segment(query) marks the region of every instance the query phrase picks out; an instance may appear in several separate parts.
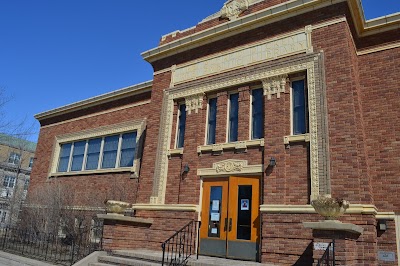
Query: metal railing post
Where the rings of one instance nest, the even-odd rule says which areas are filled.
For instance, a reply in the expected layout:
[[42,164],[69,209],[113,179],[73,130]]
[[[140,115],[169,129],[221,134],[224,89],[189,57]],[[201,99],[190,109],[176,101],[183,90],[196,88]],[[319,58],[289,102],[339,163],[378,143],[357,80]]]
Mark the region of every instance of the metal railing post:
[[161,248],[162,246],[162,252],[163,250],[162,255],[162,261],[161,265],[163,266],[164,264],[165,249],[165,243],[162,243]]
[[196,258],[198,261],[199,255],[199,247],[200,237],[200,233],[201,221],[198,221],[197,224],[198,224],[197,231],[197,245],[196,250],[197,248],[196,254],[197,254]]
[[332,248],[333,246],[332,251],[333,261],[333,265],[336,265],[335,256],[335,239],[333,239],[332,242]]

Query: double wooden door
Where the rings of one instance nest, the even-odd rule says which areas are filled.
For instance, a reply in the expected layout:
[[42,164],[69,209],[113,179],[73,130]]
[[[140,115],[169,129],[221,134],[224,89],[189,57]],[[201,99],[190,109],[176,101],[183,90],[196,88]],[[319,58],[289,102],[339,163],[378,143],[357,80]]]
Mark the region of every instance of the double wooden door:
[[200,254],[206,255],[255,261],[258,259],[260,231],[259,224],[259,177],[240,177],[233,176],[224,178],[215,178],[205,179],[203,183],[203,194],[201,218],[202,224],[200,231]]

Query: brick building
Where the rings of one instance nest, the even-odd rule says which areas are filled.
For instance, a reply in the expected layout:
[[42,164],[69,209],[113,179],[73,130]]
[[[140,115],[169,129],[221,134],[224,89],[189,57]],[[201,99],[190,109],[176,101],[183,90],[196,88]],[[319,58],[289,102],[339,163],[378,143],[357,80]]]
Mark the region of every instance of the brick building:
[[[77,194],[92,195],[94,206],[101,206],[104,199],[111,198],[131,202],[135,217],[148,219],[146,226],[106,225],[104,243],[108,249],[132,249],[140,247],[159,250],[161,243],[190,220],[201,220],[200,254],[289,265],[311,265],[314,259],[322,254],[313,244],[336,236],[341,263],[348,265],[394,265],[398,263],[400,232],[400,178],[399,113],[400,107],[400,14],[365,21],[360,0],[295,0],[291,1],[259,0],[233,0],[226,2],[219,12],[206,18],[194,27],[163,36],[158,47],[141,54],[154,68],[153,80],[38,114],[41,128],[36,154],[38,158],[32,173],[30,192],[53,180],[72,186]],[[348,200],[351,206],[340,219],[342,223],[356,225],[359,231],[320,231],[304,227],[303,222],[316,222],[322,219],[309,204],[320,195],[327,195]],[[77,203],[81,208],[92,207]]]
[[10,135],[0,134],[0,216],[0,227],[4,227],[14,225],[17,221],[21,204],[25,200],[30,180],[30,175],[34,159],[36,143]]

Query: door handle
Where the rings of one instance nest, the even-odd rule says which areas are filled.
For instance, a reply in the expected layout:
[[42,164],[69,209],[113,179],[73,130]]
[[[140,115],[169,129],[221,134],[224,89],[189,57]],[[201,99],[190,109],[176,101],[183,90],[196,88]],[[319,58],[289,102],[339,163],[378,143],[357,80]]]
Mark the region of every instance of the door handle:
[[224,231],[227,231],[228,223],[228,218],[225,218],[224,227]]
[[232,218],[229,218],[229,233],[232,229]]

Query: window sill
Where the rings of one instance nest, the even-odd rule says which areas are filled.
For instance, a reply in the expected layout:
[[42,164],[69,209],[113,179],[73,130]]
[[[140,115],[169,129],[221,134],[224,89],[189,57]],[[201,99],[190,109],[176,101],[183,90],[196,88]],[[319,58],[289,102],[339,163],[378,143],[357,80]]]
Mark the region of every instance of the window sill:
[[181,155],[183,155],[183,148],[180,148],[176,149],[171,149],[167,151],[167,155],[170,160],[172,156]]
[[286,145],[291,143],[300,142],[310,142],[310,134],[308,133],[304,134],[296,135],[292,135],[284,136],[284,144]]
[[130,172],[134,174],[130,176],[132,177],[130,178],[136,178],[138,177],[134,170],[134,167],[126,167],[124,168],[117,168],[105,169],[89,170],[83,171],[63,172],[51,173],[50,176],[51,177],[69,176],[84,175],[100,174],[107,173],[113,173]]
[[208,145],[198,146],[196,151],[200,154],[204,152],[221,152],[224,150],[232,149],[239,150],[245,150],[250,147],[263,147],[264,145],[264,138],[260,139],[243,141],[240,141],[228,143],[218,144]]

